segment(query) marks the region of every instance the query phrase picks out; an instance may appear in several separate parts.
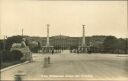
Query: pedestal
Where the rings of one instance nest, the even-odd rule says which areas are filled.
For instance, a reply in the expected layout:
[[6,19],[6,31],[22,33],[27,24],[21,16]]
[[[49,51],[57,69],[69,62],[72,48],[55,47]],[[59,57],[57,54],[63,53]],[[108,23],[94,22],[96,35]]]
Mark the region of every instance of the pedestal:
[[43,46],[42,49],[42,53],[52,53],[54,51],[54,47],[52,46]]
[[78,53],[87,53],[88,52],[88,48],[85,46],[79,46],[78,49]]

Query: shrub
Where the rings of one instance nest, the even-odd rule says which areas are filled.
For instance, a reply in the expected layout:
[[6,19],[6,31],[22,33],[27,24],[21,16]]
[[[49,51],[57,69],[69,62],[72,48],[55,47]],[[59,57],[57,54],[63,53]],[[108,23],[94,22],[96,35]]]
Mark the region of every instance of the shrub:
[[11,61],[12,60],[11,56],[12,58],[10,51],[1,51],[1,52],[0,56],[2,61]]
[[1,51],[0,54],[0,61],[5,62],[18,61],[22,60],[21,59],[22,56],[23,58],[23,55],[20,51],[16,50],[15,50],[11,52],[9,51]]
[[17,50],[13,50],[11,53],[13,61],[20,61],[23,56],[23,52],[22,54],[21,51]]

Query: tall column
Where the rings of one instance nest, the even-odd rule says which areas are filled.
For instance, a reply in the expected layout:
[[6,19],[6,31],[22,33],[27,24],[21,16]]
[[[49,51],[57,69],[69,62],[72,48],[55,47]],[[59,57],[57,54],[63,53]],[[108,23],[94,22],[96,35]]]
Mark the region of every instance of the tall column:
[[49,26],[51,25],[47,24],[47,41],[46,46],[47,46],[51,45],[49,43]]
[[82,42],[82,46],[85,46],[85,25],[81,25],[83,26],[83,37]]

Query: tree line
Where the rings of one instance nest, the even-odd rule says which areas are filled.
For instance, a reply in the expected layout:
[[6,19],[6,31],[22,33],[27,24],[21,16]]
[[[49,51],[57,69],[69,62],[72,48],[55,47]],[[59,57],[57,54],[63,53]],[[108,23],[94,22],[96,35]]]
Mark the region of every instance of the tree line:
[[[90,37],[86,37],[86,43],[89,47],[90,43],[93,45],[90,46],[91,50],[91,52],[98,53],[128,53],[128,38],[117,38],[114,36],[92,36]],[[41,38],[39,37],[37,37],[41,40],[32,39],[34,38],[27,36],[21,37],[23,36],[11,36],[13,37],[9,37],[5,40],[0,40],[0,50],[4,50],[9,51],[13,43],[20,43],[22,40],[22,38],[26,38],[26,41],[25,42],[28,47],[29,47],[32,52],[38,52],[38,50],[41,50],[42,42]],[[76,43],[74,46],[70,46],[70,48],[74,48],[79,47],[75,45],[77,45]]]

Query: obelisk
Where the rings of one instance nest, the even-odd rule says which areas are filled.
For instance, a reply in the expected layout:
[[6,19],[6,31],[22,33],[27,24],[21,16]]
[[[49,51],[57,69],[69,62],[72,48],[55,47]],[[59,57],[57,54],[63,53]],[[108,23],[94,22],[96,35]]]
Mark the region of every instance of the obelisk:
[[46,46],[48,47],[50,45],[49,42],[49,26],[51,25],[47,24],[47,41]]

